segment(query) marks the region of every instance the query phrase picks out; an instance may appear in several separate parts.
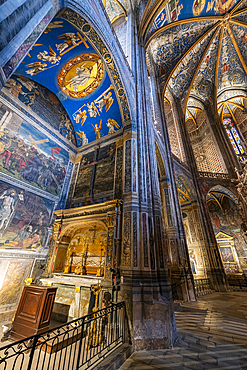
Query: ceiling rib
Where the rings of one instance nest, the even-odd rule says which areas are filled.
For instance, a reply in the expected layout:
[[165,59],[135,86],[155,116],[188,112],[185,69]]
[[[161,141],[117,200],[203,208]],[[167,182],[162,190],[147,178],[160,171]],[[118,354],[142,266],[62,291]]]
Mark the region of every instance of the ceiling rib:
[[182,57],[176,64],[175,66],[170,73],[167,79],[163,88],[163,91],[162,96],[164,96],[167,85],[174,72],[179,65],[185,58],[192,49],[199,43],[211,32],[217,27],[218,27],[218,23],[217,23],[214,25],[202,35],[199,39],[195,41],[192,45],[186,52]]
[[190,93],[192,87],[197,74],[200,67],[208,51],[210,46],[211,46],[213,40],[216,36],[219,30],[220,24],[218,24],[216,29],[209,42],[209,43],[206,48],[202,56],[199,61],[198,65],[194,74],[188,90],[185,101],[184,108],[184,113],[185,115],[185,111],[189,97]]
[[242,55],[240,51],[234,36],[230,27],[228,23],[227,26],[226,24],[227,30],[232,42],[237,53],[242,65],[244,69],[246,74],[247,74],[247,67],[244,60]]

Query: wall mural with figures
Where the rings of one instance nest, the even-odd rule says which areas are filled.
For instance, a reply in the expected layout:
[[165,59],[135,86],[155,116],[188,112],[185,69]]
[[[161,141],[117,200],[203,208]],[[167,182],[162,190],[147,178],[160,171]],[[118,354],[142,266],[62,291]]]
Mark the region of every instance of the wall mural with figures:
[[54,207],[54,202],[48,200],[42,197],[7,183],[0,181],[0,249],[4,248],[9,250],[15,249],[24,250],[43,251],[46,245],[48,233],[48,228],[51,222],[51,218]]
[[75,145],[76,145],[75,133],[69,117],[65,109],[55,94],[46,88],[28,78],[12,75],[3,88],[1,95],[4,97],[12,95],[12,99],[16,101],[24,104],[46,122],[50,124],[52,128],[59,132],[62,136],[69,140]]
[[[73,125],[76,137],[76,145],[80,147],[107,135],[111,135],[122,127],[122,117],[114,87],[103,61],[89,42],[72,24],[61,18],[55,18],[49,25],[40,38],[27,55],[16,71],[16,77],[9,81],[5,87],[14,94],[18,94],[18,98],[32,109],[37,109],[42,93],[43,86],[50,90],[56,96],[53,100],[59,99],[63,105]],[[63,128],[59,126],[59,130],[65,137],[69,124],[65,114]],[[28,88],[32,89],[32,100],[30,104],[31,97]]]
[[[242,221],[237,204],[236,198],[231,191],[219,185],[211,188],[207,195],[207,203],[213,227],[223,263],[229,264],[229,271],[225,272],[238,272],[240,267],[246,265],[247,257],[247,247],[241,227]],[[235,267],[231,267],[231,264],[235,264]]]
[[4,173],[34,186],[57,196],[60,195],[65,176],[69,158],[68,152],[62,148],[49,137],[28,123],[10,109],[2,104],[0,108],[0,171]]
[[232,9],[237,2],[237,0],[185,0],[187,1],[179,0],[167,0],[163,8],[156,16],[148,31],[148,37],[157,29],[165,25],[175,21],[189,18],[194,17],[202,17],[216,15],[222,15]]

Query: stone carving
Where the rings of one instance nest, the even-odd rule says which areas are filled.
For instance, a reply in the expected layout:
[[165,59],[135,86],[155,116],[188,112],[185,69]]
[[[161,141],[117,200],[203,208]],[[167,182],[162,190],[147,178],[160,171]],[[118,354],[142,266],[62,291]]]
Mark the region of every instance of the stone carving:
[[124,223],[123,242],[123,248],[122,257],[121,261],[123,266],[129,266],[130,268],[131,262],[131,212],[126,212],[124,215]]

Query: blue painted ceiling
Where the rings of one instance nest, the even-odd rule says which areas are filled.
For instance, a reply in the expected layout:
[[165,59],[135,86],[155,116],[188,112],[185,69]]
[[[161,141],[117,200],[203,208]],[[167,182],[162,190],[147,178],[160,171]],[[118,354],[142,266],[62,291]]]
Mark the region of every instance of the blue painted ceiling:
[[76,136],[76,143],[77,147],[85,145],[122,128],[122,116],[112,81],[111,81],[104,63],[94,48],[73,25],[61,18],[55,18],[50,24],[17,69],[16,75],[28,78],[50,90],[62,103],[73,125]]
[[190,97],[196,97],[201,100],[217,98],[224,90],[238,87],[242,88],[246,86],[247,60],[247,0],[196,0],[190,1],[186,0],[170,0],[163,3],[163,8],[155,14],[146,34],[146,46],[148,46],[156,66],[157,72],[163,81],[164,91],[167,87],[181,101],[185,112]]

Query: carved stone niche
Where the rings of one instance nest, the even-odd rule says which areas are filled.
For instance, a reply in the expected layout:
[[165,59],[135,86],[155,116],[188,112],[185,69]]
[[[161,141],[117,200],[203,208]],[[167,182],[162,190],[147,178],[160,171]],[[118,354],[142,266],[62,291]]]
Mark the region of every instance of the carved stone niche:
[[[63,211],[55,211],[56,219],[52,230],[59,230],[58,232],[54,232],[51,244],[51,256],[49,269],[49,273],[77,273],[79,270],[79,264],[83,264],[85,260],[84,257],[87,249],[87,273],[94,275],[98,274],[99,265],[102,263],[102,271],[100,275],[111,280],[111,268],[115,268],[119,260],[120,247],[121,243],[117,242],[121,237],[121,232],[122,202],[118,200],[114,200],[98,204],[63,210]],[[94,253],[97,258],[93,258]],[[89,237],[90,241],[86,242]],[[94,262],[98,259],[98,263]]]

